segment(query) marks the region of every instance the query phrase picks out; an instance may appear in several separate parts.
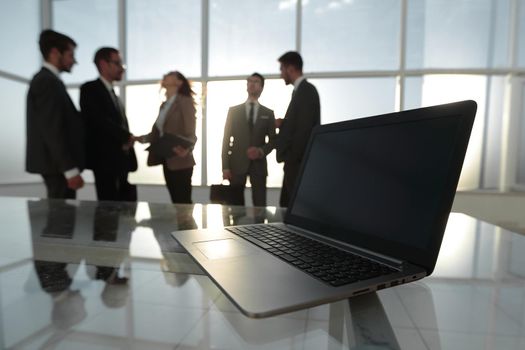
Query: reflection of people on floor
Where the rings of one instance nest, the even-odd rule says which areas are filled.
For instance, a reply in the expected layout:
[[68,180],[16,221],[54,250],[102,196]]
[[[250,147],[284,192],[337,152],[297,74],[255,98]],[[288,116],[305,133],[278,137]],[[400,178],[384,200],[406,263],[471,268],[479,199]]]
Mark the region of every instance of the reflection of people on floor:
[[191,204],[187,204],[174,206],[167,206],[163,204],[145,203],[141,203],[142,205],[146,204],[151,217],[142,219],[137,225],[150,228],[154,233],[163,251],[165,247],[169,251],[172,246],[171,243],[176,242],[170,235],[171,232],[177,230],[190,230],[198,227],[194,217],[194,209],[195,205]]
[[266,223],[276,221],[280,221],[275,219],[275,214],[271,212],[271,211],[264,207],[241,207],[237,206],[233,207],[227,206],[222,206],[223,218],[223,222],[224,226],[226,226]]
[[[58,330],[66,330],[82,321],[86,316],[85,299],[80,290],[75,287],[74,279],[80,265],[84,261],[88,275],[93,271],[93,279],[104,281],[104,287],[101,293],[101,299],[107,307],[122,307],[126,302],[128,293],[128,278],[119,276],[119,267],[127,253],[125,249],[114,249],[117,255],[113,255],[109,260],[105,258],[104,264],[100,264],[100,254],[88,254],[87,250],[81,250],[85,254],[79,255],[80,250],[75,247],[75,240],[82,240],[82,231],[86,226],[86,222],[76,227],[76,220],[82,220],[82,216],[77,211],[77,203],[63,200],[29,200],[28,207],[32,236],[34,267],[40,288],[50,296],[52,301],[51,322]],[[115,242],[117,238],[120,211],[117,203],[108,203],[97,206],[94,213],[93,240],[100,242]],[[28,280],[27,287],[37,286]],[[60,332],[52,337],[60,336]]]
[[53,304],[51,318],[53,325],[60,329],[67,329],[77,324],[86,317],[85,305],[85,299],[79,291],[71,289],[72,280],[69,276],[67,269],[66,271],[67,264],[61,263],[42,261],[35,261],[34,263],[36,272],[43,290],[51,296]]
[[[160,248],[162,256],[160,263],[160,269],[164,272],[164,276],[167,283],[173,286],[182,286],[189,278],[188,271],[195,272],[195,266],[190,260],[184,259],[181,260],[181,254],[186,252],[171,236],[171,232],[178,230],[190,230],[198,227],[194,217],[194,209],[195,205],[186,205],[168,206],[161,204],[147,203],[150,218],[143,219],[137,225],[147,228],[152,232]],[[141,205],[145,205],[146,203],[141,203]]]
[[[120,204],[112,202],[98,202],[95,210],[93,226],[93,241],[100,242],[115,242],[117,239],[121,209]],[[96,268],[95,279],[105,281],[108,285],[117,284],[125,284],[128,282],[128,278],[119,276],[120,269],[120,265],[127,254],[126,252],[121,253],[114,252],[109,260],[110,264],[103,266],[97,265]]]
[[48,252],[43,249],[39,251],[35,244],[37,236],[54,239],[71,239],[74,233],[76,212],[76,207],[63,200],[42,201],[29,201],[28,206],[31,222],[31,226],[33,237],[34,265],[40,286],[51,298],[53,303],[52,307],[51,318],[53,325],[60,329],[67,329],[77,324],[86,317],[85,305],[85,299],[79,291],[71,288],[73,280],[70,276],[70,272],[68,268],[68,263],[62,262],[48,261],[53,252]]

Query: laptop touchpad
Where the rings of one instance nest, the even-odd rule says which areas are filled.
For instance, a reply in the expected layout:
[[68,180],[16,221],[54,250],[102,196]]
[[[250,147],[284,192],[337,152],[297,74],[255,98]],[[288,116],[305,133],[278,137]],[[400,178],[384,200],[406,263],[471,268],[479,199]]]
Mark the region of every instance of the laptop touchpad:
[[197,249],[209,259],[217,259],[230,258],[248,255],[253,254],[258,251],[247,244],[234,239],[217,239],[219,240],[214,240],[197,242],[193,243]]

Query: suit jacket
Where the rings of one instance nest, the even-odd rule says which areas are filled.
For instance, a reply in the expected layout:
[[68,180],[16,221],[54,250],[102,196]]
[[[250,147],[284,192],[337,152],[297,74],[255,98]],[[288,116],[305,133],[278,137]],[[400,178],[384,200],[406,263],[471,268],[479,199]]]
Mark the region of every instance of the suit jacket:
[[[197,140],[196,133],[196,111],[192,97],[182,95],[178,94],[167,113],[163,127],[163,132],[181,136],[195,141]],[[195,165],[195,161],[192,152],[189,152],[187,156],[183,157],[175,156],[165,159],[167,167],[171,170],[178,170],[190,168]],[[160,133],[154,123],[148,141],[153,143],[160,137]],[[164,160],[156,158],[153,153],[149,152],[147,163],[150,165],[157,165],[162,164]],[[160,108],[165,104],[163,103]]]
[[82,118],[72,102],[64,84],[55,74],[46,68],[42,68],[31,80],[27,96],[26,115],[26,172],[46,175],[59,174],[76,167],[81,171],[84,167],[85,160],[84,129]]
[[115,173],[121,173],[131,171],[137,170],[137,162],[135,152],[133,148],[125,152],[121,147],[128,142],[130,135],[127,119],[115,104],[111,94],[101,80],[97,79],[86,83],[81,86],[80,93],[80,100],[81,112],[86,125],[87,168],[95,170],[103,170]]
[[[252,146],[258,147],[262,149],[265,157],[253,161],[255,166],[255,171],[260,171],[267,176],[267,166],[266,155],[273,151],[275,140],[275,121],[274,112],[270,109],[262,105],[259,105],[255,123],[251,132],[249,123],[247,118],[245,103],[231,107],[229,110],[225,125],[224,132],[222,150],[222,168],[231,170],[235,174],[246,174],[250,165],[250,160],[246,153],[247,149]],[[267,135],[269,141],[266,142]],[[230,141],[233,136],[233,142]]]
[[285,163],[285,166],[299,166],[302,160],[312,129],[316,126],[320,124],[320,105],[318,92],[312,84],[305,80],[303,80],[294,92],[279,132],[278,140],[276,145],[277,161]]

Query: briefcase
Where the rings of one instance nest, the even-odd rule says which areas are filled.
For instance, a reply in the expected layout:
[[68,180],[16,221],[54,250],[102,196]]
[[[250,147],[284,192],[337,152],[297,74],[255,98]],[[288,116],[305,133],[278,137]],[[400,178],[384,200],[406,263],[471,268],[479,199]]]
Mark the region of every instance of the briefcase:
[[230,205],[235,205],[244,206],[244,188],[241,186],[235,186],[229,185],[217,184],[215,185],[211,185],[210,192],[210,199],[211,203],[217,204]]

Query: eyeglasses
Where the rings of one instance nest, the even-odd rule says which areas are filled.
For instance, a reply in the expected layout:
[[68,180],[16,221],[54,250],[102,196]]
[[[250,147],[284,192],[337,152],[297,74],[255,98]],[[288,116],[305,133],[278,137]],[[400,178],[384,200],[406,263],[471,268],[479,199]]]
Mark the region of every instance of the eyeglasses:
[[121,67],[124,69],[126,69],[126,66],[122,61],[118,60],[119,61],[114,60],[110,60],[107,62],[115,64],[116,66]]

